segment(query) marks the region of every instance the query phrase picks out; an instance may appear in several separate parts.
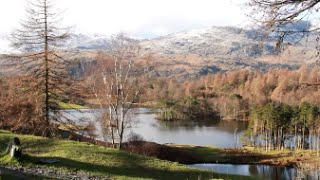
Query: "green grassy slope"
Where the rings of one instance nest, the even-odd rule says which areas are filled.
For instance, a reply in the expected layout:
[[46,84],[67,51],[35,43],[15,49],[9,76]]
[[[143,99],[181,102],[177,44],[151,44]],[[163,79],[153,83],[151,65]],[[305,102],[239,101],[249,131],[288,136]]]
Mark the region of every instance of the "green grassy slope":
[[24,154],[28,154],[20,162],[13,160],[7,155],[2,155],[0,158],[0,164],[6,164],[19,166],[32,167],[43,166],[36,163],[40,159],[52,158],[60,160],[59,164],[45,165],[49,168],[65,171],[81,171],[88,175],[101,176],[107,176],[113,179],[198,179],[225,178],[232,179],[255,179],[250,177],[240,176],[223,175],[191,168],[187,166],[176,163],[134,154],[130,154],[122,151],[117,150],[80,142],[61,140],[56,140],[39,137],[28,135],[18,135],[5,131],[0,131],[0,151],[4,152],[6,145],[10,138],[17,136],[21,142]]

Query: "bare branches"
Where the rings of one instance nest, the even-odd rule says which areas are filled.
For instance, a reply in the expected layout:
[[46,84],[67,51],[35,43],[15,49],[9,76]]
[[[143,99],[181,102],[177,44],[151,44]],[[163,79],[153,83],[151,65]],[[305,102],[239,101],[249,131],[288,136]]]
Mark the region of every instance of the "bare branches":
[[[94,82],[93,85],[93,92],[99,103],[101,108],[105,109],[109,116],[103,116],[109,119],[103,119],[107,122],[107,127],[114,145],[117,139],[119,143],[119,148],[121,148],[125,130],[130,127],[131,121],[132,121],[129,115],[129,112],[132,107],[133,103],[137,101],[143,87],[137,81],[142,77],[148,73],[143,70],[145,69],[137,65],[142,58],[139,53],[140,48],[135,41],[122,34],[111,37],[111,39],[107,53],[102,53],[97,57],[98,63],[97,68],[93,73],[92,78]],[[147,66],[147,61],[143,64]]]
[[278,49],[282,49],[286,39],[290,39],[295,42],[299,42],[303,38],[312,32],[318,32],[319,27],[315,27],[311,26],[311,23],[307,21],[312,19],[319,9],[319,0],[251,0],[248,4],[252,8],[252,12],[251,16],[254,20],[261,28],[261,29],[265,30],[267,35],[271,33],[275,32],[278,39],[277,45],[276,45]]
[[10,55],[4,58],[11,59],[16,59],[20,61],[19,66],[23,71],[25,75],[32,78],[33,82],[25,87],[26,93],[37,100],[40,110],[38,108],[37,111],[39,118],[46,127],[44,130],[45,134],[48,134],[47,130],[56,125],[52,122],[59,120],[59,108],[58,103],[62,98],[67,87],[67,78],[68,73],[67,69],[69,64],[56,50],[60,47],[58,45],[69,36],[67,29],[58,27],[59,21],[60,21],[58,12],[55,8],[53,0],[30,0],[26,10],[26,14],[25,19],[21,21],[21,28],[13,33],[12,36],[13,43],[22,51],[27,52],[20,55]]
[[34,84],[35,80],[33,77],[27,76],[20,76],[18,77],[12,77],[0,80],[0,89],[1,87],[0,96],[0,107],[1,105],[0,114],[0,127],[5,129],[9,129],[16,132],[24,133],[28,133],[40,135],[47,135],[48,131],[50,127],[43,121],[43,113],[42,109],[41,96],[37,92],[37,88]]
[[68,37],[68,28],[61,28],[57,26],[61,21],[61,13],[55,7],[53,1],[47,0],[30,0],[28,5],[26,9],[26,14],[25,19],[21,20],[21,29],[15,31],[12,35],[12,40],[21,50],[34,51],[41,51],[43,46],[47,43],[49,49],[53,50],[55,48],[59,48],[55,45]]

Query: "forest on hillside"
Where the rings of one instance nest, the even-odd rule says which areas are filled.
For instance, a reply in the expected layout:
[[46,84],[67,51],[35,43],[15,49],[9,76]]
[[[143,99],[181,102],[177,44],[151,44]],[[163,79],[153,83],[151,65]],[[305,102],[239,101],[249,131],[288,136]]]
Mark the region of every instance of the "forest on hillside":
[[284,104],[291,106],[298,106],[304,103],[309,103],[318,106],[320,103],[320,96],[319,89],[320,80],[319,67],[312,67],[302,66],[299,70],[276,69],[265,72],[250,70],[239,70],[228,72],[207,75],[196,81],[192,81],[181,83],[172,80],[160,79],[152,81],[144,92],[146,94],[141,101],[161,101],[169,107],[174,106],[178,107],[178,105],[192,109],[196,109],[203,112],[209,109],[214,112],[223,119],[248,120],[249,112],[252,107],[264,105],[268,103]]

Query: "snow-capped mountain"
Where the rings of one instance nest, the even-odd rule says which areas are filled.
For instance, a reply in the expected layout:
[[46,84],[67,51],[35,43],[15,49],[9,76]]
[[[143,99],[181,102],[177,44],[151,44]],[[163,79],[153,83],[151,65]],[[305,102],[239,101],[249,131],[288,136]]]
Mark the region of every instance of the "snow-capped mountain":
[[271,44],[267,44],[262,47],[260,43],[256,38],[259,34],[257,32],[231,27],[213,27],[209,28],[197,29],[186,32],[175,33],[170,35],[154,39],[141,42],[141,46],[155,53],[172,54],[197,54],[202,56],[219,55],[233,55],[243,57],[251,57],[265,55],[270,55],[275,53],[275,49]]
[[[312,56],[316,54],[316,49],[312,46],[307,47],[302,43],[292,45],[288,45],[288,49],[280,55],[275,47],[277,42],[275,37],[270,37],[266,38],[258,30],[248,30],[232,27],[212,27],[208,28],[196,29],[189,31],[176,33],[154,39],[141,41],[140,45],[144,49],[146,53],[152,53],[158,64],[157,67],[159,76],[165,76],[174,77],[182,80],[191,78],[193,79],[206,74],[246,68],[251,69],[259,69],[264,71],[271,68],[283,68],[296,69],[303,63],[315,60]],[[293,44],[294,39],[285,40],[287,44]]]
[[105,36],[107,35],[95,34],[72,34],[70,38],[66,40],[66,41],[63,46],[66,49],[77,49],[81,50],[98,49],[106,49],[108,45],[109,39],[111,37]]
[[[162,76],[175,78],[181,81],[188,79],[195,79],[205,74],[244,68],[266,70],[270,68],[285,68],[296,69],[303,63],[310,61],[312,62],[316,53],[316,48],[301,43],[289,45],[289,47],[284,53],[280,54],[276,51],[275,46],[276,42],[274,38],[269,38],[267,43],[258,30],[248,30],[232,27],[212,27],[208,28],[196,29],[189,31],[176,33],[152,39],[140,40],[138,41],[141,47],[143,54],[152,54],[156,70],[153,76]],[[107,49],[109,45],[110,36],[103,35],[73,34],[70,39],[64,42],[62,49],[67,50],[76,50],[77,54],[75,59],[81,59],[80,63],[85,64],[85,66],[79,65],[74,67],[87,67],[92,62],[94,62],[97,51]],[[4,52],[10,51],[9,41],[4,36],[0,36],[0,49]],[[72,69],[73,74],[79,74],[77,68]],[[86,70],[82,68],[81,73]]]

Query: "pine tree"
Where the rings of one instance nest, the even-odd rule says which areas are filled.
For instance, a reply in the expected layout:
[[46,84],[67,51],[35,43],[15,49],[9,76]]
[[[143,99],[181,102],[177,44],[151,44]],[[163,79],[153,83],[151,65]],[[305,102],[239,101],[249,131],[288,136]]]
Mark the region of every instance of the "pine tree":
[[23,72],[33,77],[35,81],[30,82],[31,88],[29,89],[36,89],[36,92],[30,90],[26,93],[32,93],[36,99],[39,99],[41,107],[37,117],[44,126],[41,126],[43,135],[49,135],[52,129],[51,127],[53,121],[60,121],[59,108],[58,103],[64,93],[66,86],[68,61],[62,58],[60,46],[63,42],[69,36],[67,28],[59,28],[59,24],[61,23],[60,11],[56,9],[53,0],[30,0],[26,9],[26,14],[25,19],[21,20],[21,27],[12,34],[12,38],[14,45],[22,51],[22,55],[17,56],[21,62],[20,66]]

